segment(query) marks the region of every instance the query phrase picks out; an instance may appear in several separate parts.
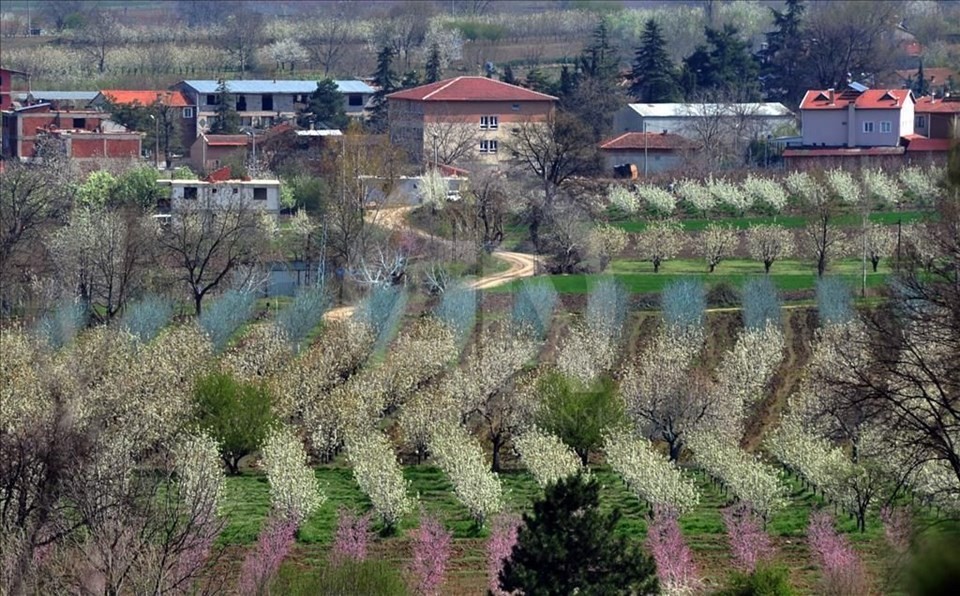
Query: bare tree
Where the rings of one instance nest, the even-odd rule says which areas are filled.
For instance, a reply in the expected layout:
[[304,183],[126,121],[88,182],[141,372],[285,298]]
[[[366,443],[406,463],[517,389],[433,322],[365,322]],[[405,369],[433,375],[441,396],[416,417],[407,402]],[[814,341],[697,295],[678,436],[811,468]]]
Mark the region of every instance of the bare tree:
[[92,11],[86,16],[84,25],[74,37],[74,43],[79,49],[96,63],[98,72],[102,74],[105,70],[108,56],[115,49],[122,44],[124,36],[122,26],[109,12],[97,9]]
[[386,15],[377,22],[371,41],[372,47],[377,48],[389,47],[393,49],[396,55],[402,62],[404,70],[409,69],[411,57],[424,44],[431,17],[436,13],[436,7],[431,3],[406,0],[405,2],[393,4]]
[[330,5],[325,5],[323,15],[314,20],[303,43],[313,62],[322,65],[324,77],[336,72],[348,44],[353,38],[350,22],[347,10],[349,3],[340,1]]
[[500,243],[503,238],[504,216],[508,213],[509,182],[503,172],[495,170],[487,170],[471,175],[469,182],[469,193],[473,198],[477,220],[482,229],[481,239],[484,247],[491,247]]
[[425,139],[423,161],[432,161],[437,160],[439,164],[453,165],[463,162],[468,162],[475,158],[480,138],[479,130],[474,121],[465,117],[458,118],[444,117],[442,121],[429,123],[424,126],[423,134]]
[[159,232],[159,245],[169,260],[171,266],[177,270],[179,279],[189,287],[197,316],[201,313],[203,297],[218,287],[237,267],[257,261],[263,235],[259,225],[259,213],[244,199],[217,204],[202,205],[176,215],[168,226]]
[[228,15],[219,36],[219,45],[224,49],[239,71],[242,78],[253,66],[255,54],[263,40],[263,16],[259,13],[242,8]]

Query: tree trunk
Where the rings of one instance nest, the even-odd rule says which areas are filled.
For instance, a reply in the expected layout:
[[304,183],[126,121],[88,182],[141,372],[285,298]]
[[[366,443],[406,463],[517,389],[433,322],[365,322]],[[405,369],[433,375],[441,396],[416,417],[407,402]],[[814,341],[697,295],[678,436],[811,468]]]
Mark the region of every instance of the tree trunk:
[[878,266],[880,259],[878,258],[871,258],[872,268],[874,273],[877,273],[878,267]]
[[580,458],[582,466],[586,467],[588,464],[589,449],[575,448],[575,451]]
[[818,277],[822,278],[825,272],[826,264],[826,250],[819,252],[817,264]]
[[201,313],[203,294],[195,292],[194,294],[195,310],[196,316],[199,317]]
[[679,440],[675,439],[668,441],[669,453],[669,459],[673,462],[678,462],[682,446]]
[[492,464],[491,468],[494,473],[500,473],[500,451],[504,441],[503,440],[499,433],[491,436],[492,448]]
[[769,260],[765,260],[764,262],[765,272],[767,274],[769,274],[773,261]]
[[711,273],[713,273],[715,269],[717,263],[710,261],[712,262],[709,262],[708,272]]
[[652,262],[654,267],[654,273],[658,273],[659,271],[660,264],[660,260],[655,258]]

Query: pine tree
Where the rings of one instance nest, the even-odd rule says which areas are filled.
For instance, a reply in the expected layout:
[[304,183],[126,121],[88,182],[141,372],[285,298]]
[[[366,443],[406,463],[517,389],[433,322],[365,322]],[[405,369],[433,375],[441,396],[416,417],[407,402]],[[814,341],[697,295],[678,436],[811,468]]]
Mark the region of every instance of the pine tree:
[[912,86],[914,94],[918,97],[926,96],[929,92],[929,83],[925,76],[923,65],[923,61],[922,58],[919,62],[919,66],[915,81],[914,81]]
[[378,52],[376,70],[373,77],[373,82],[377,89],[372,98],[371,114],[369,124],[373,131],[383,133],[387,128],[387,103],[386,96],[397,90],[396,74],[393,69],[393,60],[395,53],[394,49],[389,46],[385,46]]
[[425,65],[425,83],[429,84],[441,80],[442,74],[442,68],[440,48],[438,41],[431,44],[427,61]]
[[761,71],[764,90],[764,94],[768,100],[785,102],[791,105],[798,105],[808,87],[806,81],[809,77],[804,76],[806,69],[803,32],[802,27],[805,8],[801,0],[787,0],[786,11],[781,11],[771,8],[775,29],[766,35],[767,47],[761,54],[763,65]]
[[533,505],[533,514],[524,514],[524,525],[520,528],[517,541],[500,574],[501,589],[507,592],[519,590],[526,594],[549,596],[576,593],[582,596],[621,594],[650,594],[658,592],[654,562],[623,536],[614,532],[621,515],[618,509],[604,514],[599,509],[599,482],[577,474],[547,487],[544,498]]
[[225,80],[221,79],[215,91],[216,99],[216,103],[215,114],[212,120],[209,131],[212,134],[238,134],[240,131],[240,118],[235,108],[235,97],[230,93],[229,88]]
[[543,93],[552,94],[554,91],[553,87],[550,82],[539,68],[535,67],[528,71],[525,80],[525,86],[535,91]]
[[415,70],[409,70],[403,74],[400,83],[400,89],[408,89],[421,85],[420,74]]
[[569,65],[565,64],[561,68],[560,79],[558,89],[558,95],[562,98],[570,98],[577,86],[576,73],[570,71]]
[[572,89],[560,95],[562,108],[572,113],[589,126],[592,132],[592,142],[598,142],[611,130],[613,113],[624,103],[623,93],[619,86],[619,61],[616,50],[612,45],[605,17],[601,19],[594,31],[591,43],[584,49],[579,61],[579,73],[569,73],[572,77]]
[[304,128],[330,128],[344,130],[349,122],[343,103],[343,95],[339,90],[336,82],[330,79],[326,79],[317,83],[317,89],[313,91],[309,98],[307,106],[297,117],[297,125]]
[[706,90],[735,91],[739,97],[752,98],[759,96],[759,67],[755,58],[750,52],[748,44],[740,38],[738,28],[725,24],[722,29],[706,28],[705,32],[709,46],[700,46],[684,61],[685,83],[690,85],[687,90],[688,94]]
[[515,77],[511,66],[508,64],[504,66],[502,77],[500,81],[510,84],[514,85],[518,85],[519,83]]
[[631,95],[639,102],[649,103],[670,102],[677,101],[680,95],[674,64],[665,49],[665,41],[658,24],[651,18],[645,26],[640,45],[636,50],[635,59],[632,70],[632,84],[630,90]]

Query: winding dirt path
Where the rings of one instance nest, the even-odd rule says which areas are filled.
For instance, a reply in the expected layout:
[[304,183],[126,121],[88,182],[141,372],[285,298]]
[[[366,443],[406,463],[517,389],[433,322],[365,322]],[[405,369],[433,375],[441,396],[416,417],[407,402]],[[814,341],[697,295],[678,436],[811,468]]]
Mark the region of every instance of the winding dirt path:
[[[481,290],[493,288],[510,282],[516,279],[535,275],[537,268],[537,258],[533,255],[522,253],[495,250],[490,254],[494,257],[507,262],[510,266],[507,270],[472,280],[468,286]],[[406,221],[406,217],[415,208],[411,206],[385,208],[377,211],[372,219],[372,223],[394,230],[402,229],[409,231],[418,236],[436,241],[445,242],[434,237],[420,229],[409,226]],[[355,306],[342,306],[330,310],[325,313],[324,318],[330,321],[339,321],[350,317],[355,312]]]

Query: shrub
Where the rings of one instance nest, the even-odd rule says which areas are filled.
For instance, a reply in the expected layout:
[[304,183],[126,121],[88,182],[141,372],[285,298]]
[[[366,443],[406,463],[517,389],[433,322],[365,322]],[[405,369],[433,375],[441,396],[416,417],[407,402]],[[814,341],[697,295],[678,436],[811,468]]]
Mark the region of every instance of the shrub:
[[304,569],[289,563],[282,566],[271,586],[270,593],[291,596],[313,596],[320,594],[331,596],[352,596],[358,594],[375,594],[379,596],[404,596],[408,593],[399,570],[382,561],[367,560],[365,561],[347,561],[335,566],[323,566]]
[[670,326],[681,329],[689,329],[702,330],[705,320],[706,297],[703,283],[699,280],[691,279],[673,281],[664,287],[661,296],[662,315],[665,322]]
[[121,328],[138,338],[141,343],[148,343],[159,334],[163,327],[167,325],[173,314],[173,304],[171,300],[157,296],[148,296],[128,307],[121,321]]
[[286,340],[298,351],[302,342],[307,336],[321,321],[324,313],[329,305],[329,298],[321,287],[306,287],[298,291],[294,301],[280,312],[276,318],[276,325],[283,333]]
[[440,302],[435,309],[434,313],[439,319],[455,332],[459,340],[462,341],[469,336],[475,326],[477,306],[477,293],[475,289],[469,286],[460,283],[447,287],[443,294]]
[[556,436],[565,444],[571,447],[580,458],[583,465],[587,465],[589,453],[600,447],[603,441],[603,433],[606,429],[622,427],[625,420],[624,406],[613,383],[606,379],[600,382],[598,386],[581,390],[578,383],[560,373],[550,373],[541,378],[537,386],[538,392],[541,396],[542,404],[538,423],[543,430]]
[[71,341],[87,323],[88,312],[85,304],[78,299],[66,299],[58,303],[52,312],[48,313],[37,322],[34,329],[36,335],[54,349],[59,349]]
[[711,286],[706,297],[707,304],[714,307],[730,307],[737,306],[741,301],[740,293],[737,288],[730,283],[723,281]]
[[557,293],[550,281],[528,280],[520,284],[514,295],[512,314],[513,325],[519,330],[529,332],[539,339],[545,338],[549,328],[553,310],[557,299]]
[[726,587],[718,591],[715,596],[792,596],[796,593],[789,583],[789,572],[787,568],[782,566],[761,566],[750,573],[735,572]]
[[816,287],[816,296],[818,315],[821,326],[842,324],[850,321],[854,315],[851,291],[848,285],[840,279],[835,277],[825,277],[818,280]]
[[221,352],[226,346],[231,336],[252,316],[255,304],[255,298],[252,293],[233,290],[228,290],[216,301],[202,311],[199,320],[200,326],[209,338],[217,353]]
[[781,302],[777,291],[771,280],[766,277],[755,277],[747,281],[742,292],[744,326],[749,330],[763,329],[769,321],[779,325],[781,314]]
[[199,379],[195,387],[195,401],[199,426],[217,440],[220,446],[221,457],[232,474],[239,474],[239,459],[259,448],[272,419],[270,396],[264,387],[238,382],[229,375],[220,373],[213,373]]
[[380,350],[387,344],[398,327],[406,306],[407,298],[407,292],[400,286],[376,286],[357,309],[357,314],[373,331],[375,338],[375,349]]

